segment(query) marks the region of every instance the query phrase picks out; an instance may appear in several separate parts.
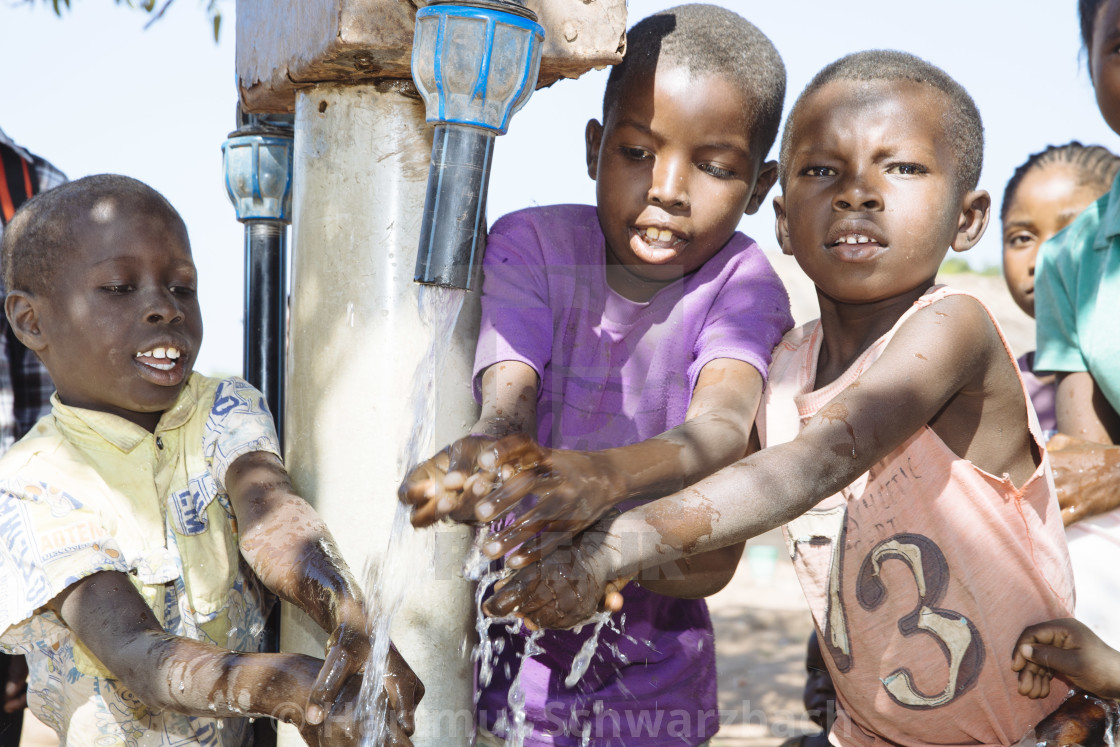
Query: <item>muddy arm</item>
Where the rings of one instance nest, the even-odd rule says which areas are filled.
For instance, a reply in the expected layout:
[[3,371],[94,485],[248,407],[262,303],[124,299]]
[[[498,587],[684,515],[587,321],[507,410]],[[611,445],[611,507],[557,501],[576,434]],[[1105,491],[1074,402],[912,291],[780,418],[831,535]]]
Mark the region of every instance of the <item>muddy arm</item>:
[[[281,598],[305,611],[328,635],[326,659],[309,694],[308,720],[318,724],[345,683],[366,665],[370,647],[368,622],[360,588],[345,562],[324,522],[310,505],[294,491],[288,475],[277,457],[260,451],[240,456],[228,470],[225,482],[239,523],[241,552],[265,585]],[[390,647],[385,689],[401,728],[410,734],[413,727],[413,711],[423,694],[423,686],[395,648]]]
[[244,715],[276,715],[299,720],[309,691],[323,663],[318,659],[296,654],[243,654],[165,633],[127,576],[118,572],[104,571],[83,578],[58,595],[48,606],[123,684],[149,706],[197,716],[222,718]]

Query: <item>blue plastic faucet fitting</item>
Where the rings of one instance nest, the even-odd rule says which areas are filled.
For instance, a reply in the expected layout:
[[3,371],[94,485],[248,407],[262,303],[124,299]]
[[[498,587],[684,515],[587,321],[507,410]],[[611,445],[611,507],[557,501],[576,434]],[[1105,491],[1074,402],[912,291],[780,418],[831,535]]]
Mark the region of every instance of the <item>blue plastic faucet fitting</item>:
[[495,136],[506,133],[511,116],[530,98],[537,81],[544,30],[532,12],[513,0],[469,0],[465,2],[436,1],[417,12],[411,67],[414,81],[426,104],[427,121],[435,124],[432,154],[415,274],[416,282],[471,290],[475,282],[483,250],[486,196]]
[[291,115],[267,115],[245,114],[238,111],[239,126],[222,145],[225,180],[228,195],[236,210],[237,218],[245,227],[245,256],[243,376],[264,394],[275,419],[279,433],[283,434],[283,418],[287,289],[287,259],[286,230],[291,221],[292,199],[294,120]]

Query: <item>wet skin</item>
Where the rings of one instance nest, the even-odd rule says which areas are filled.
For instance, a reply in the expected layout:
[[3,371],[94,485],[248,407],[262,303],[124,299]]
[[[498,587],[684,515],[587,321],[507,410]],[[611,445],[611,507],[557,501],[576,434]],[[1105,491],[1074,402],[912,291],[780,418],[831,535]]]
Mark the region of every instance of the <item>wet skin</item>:
[[[281,598],[304,609],[330,635],[325,661],[297,655],[242,654],[164,633],[127,575],[115,572],[96,573],[74,583],[48,605],[127,688],[148,705],[201,716],[274,715],[296,721],[311,745],[330,739],[357,739],[355,699],[369,648],[366,616],[360,592],[319,515],[294,491],[281,462],[273,455],[256,452],[240,456],[226,474],[226,486],[238,522],[240,550],[261,581]],[[5,306],[17,337],[43,358],[64,404],[118,415],[153,432],[163,412],[174,404],[189,376],[203,333],[196,293],[196,272],[182,222],[155,198],[126,201],[106,198],[86,215],[74,217],[81,243],[66,254],[49,293],[10,291]],[[394,649],[385,685],[394,715],[395,742],[408,745],[413,712],[424,688]]]
[[[1015,485],[1022,485],[1037,468],[1017,374],[987,313],[973,299],[953,295],[917,312],[902,325],[876,362],[807,423],[796,440],[755,453],[680,492],[594,525],[595,541],[572,550],[594,586],[667,560],[739,542],[787,522],[847,485],[927,424],[956,454],[993,474],[1008,474]],[[816,386],[835,379],[929,287],[947,249],[967,250],[980,238],[987,223],[990,200],[985,192],[958,193],[954,185],[956,163],[940,129],[943,95],[918,83],[833,82],[808,97],[795,125],[786,193],[776,200],[779,239],[818,286],[824,335]],[[521,570],[491,602],[493,611],[519,613],[546,627],[571,625],[593,613],[597,590],[561,597],[553,569],[546,562]],[[873,239],[862,246],[837,246],[838,240],[857,235]],[[680,518],[670,527],[658,518],[670,514]]]
[[1074,218],[1107,191],[1108,184],[1087,183],[1079,168],[1068,163],[1052,163],[1031,169],[1024,175],[1007,207],[1003,223],[1003,272],[1009,290],[1017,305],[1030,316],[1034,317],[1034,279],[1037,253],[1043,243],[1071,223]]
[[1084,693],[1075,693],[1036,726],[1035,733],[1038,744],[1074,747],[1078,745],[1107,745],[1106,738],[1110,720],[1105,702]]
[[[519,520],[487,541],[483,550],[494,559],[521,546],[507,561],[517,568],[570,545],[574,535],[627,499],[655,498],[688,485],[746,454],[762,388],[759,372],[742,361],[719,359],[703,367],[683,425],[641,443],[595,453],[548,449],[533,441],[538,381],[535,371],[525,364],[508,361],[493,365],[482,375],[483,413],[471,432],[484,435],[460,440],[414,470],[401,485],[399,497],[413,507],[413,524],[423,527],[445,517],[468,522],[488,522],[516,510]],[[749,104],[739,86],[715,74],[696,78],[671,67],[628,81],[602,123],[592,120],[586,129],[588,174],[596,180],[599,221],[604,234],[608,282],[615,291],[633,300],[646,301],[659,289],[698,268],[726,245],[743,214],[755,212],[776,179],[776,166],[750,142]],[[658,593],[689,597],[707,596],[727,584],[743,548],[737,542],[715,553],[644,572],[639,582]],[[538,501],[531,510],[520,504],[529,494]]]

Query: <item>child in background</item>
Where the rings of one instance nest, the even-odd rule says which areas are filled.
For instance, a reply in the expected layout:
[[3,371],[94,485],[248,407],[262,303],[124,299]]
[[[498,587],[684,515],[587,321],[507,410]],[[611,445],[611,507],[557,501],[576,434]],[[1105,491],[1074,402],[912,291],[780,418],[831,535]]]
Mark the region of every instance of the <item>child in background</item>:
[[[1057,373],[1057,426],[1060,434],[1051,440],[1055,477],[1074,554],[1075,572],[1084,564],[1100,569],[1084,587],[1078,574],[1078,617],[1113,647],[1120,646],[1120,623],[1116,619],[1116,600],[1120,595],[1120,579],[1114,570],[1120,559],[1120,340],[1116,333],[1116,300],[1120,292],[1120,180],[1115,180],[1110,191],[1082,212],[1068,227],[1045,244],[1039,252],[1036,288],[1037,348],[1035,369]],[[1109,127],[1120,134],[1120,67],[1116,65],[1115,39],[1120,30],[1120,0],[1083,0],[1079,3],[1081,31],[1098,106]]]
[[545,559],[521,571],[489,601],[492,613],[518,613],[544,625],[569,625],[587,616],[611,579],[627,578],[646,566],[736,543],[785,523],[790,552],[810,606],[839,702],[830,740],[837,745],[1013,744],[1062,703],[1063,687],[1036,701],[1021,697],[1006,658],[1023,626],[1070,613],[1074,591],[1063,531],[1046,455],[1014,357],[989,310],[976,298],[933,283],[948,248],[964,251],[977,242],[987,225],[991,198],[977,187],[983,144],[981,118],[968,94],[941,70],[904,52],[870,51],[845,57],[821,71],[801,95],[788,118],[781,153],[783,195],[774,200],[779,241],[817,286],[822,318],[788,334],[776,351],[757,425],[764,449],[679,493],[603,520],[579,536],[567,559]]
[[[609,74],[601,123],[592,119],[586,130],[588,174],[596,181],[597,206],[567,205],[528,209],[502,218],[491,228],[484,263],[483,316],[475,363],[475,390],[482,402],[482,418],[469,436],[420,467],[402,484],[401,497],[414,506],[413,524],[424,525],[445,515],[490,521],[516,506],[520,517],[507,531],[531,535],[543,528],[552,543],[622,503],[668,494],[745,455],[772,349],[791,324],[786,291],[755,242],[734,230],[743,215],[755,212],[776,179],[776,164],[766,159],[780,124],[786,74],[778,52],[758,29],[731,11],[708,5],[685,5],[645,18],[629,31],[626,58]],[[727,584],[741,555],[741,543],[656,572],[628,591],[619,621],[602,630],[588,671],[571,687],[563,682],[592,631],[549,631],[536,643],[544,650],[521,662],[527,636],[496,624],[490,634],[506,639],[490,683],[483,681],[478,716],[481,728],[504,738],[515,730],[510,702],[523,694],[529,745],[698,745],[718,729],[713,632],[703,597]],[[534,507],[517,506],[520,495],[507,493],[476,505],[478,478],[463,484],[481,452],[512,432],[518,452],[547,464],[553,483],[538,487]]]
[[[18,338],[42,359],[56,385],[52,412],[0,459],[0,646],[27,656],[30,670],[29,707],[69,745],[242,745],[247,737],[247,716],[272,716],[297,723],[308,744],[350,744],[358,741],[356,700],[369,647],[366,613],[360,591],[317,513],[294,492],[281,461],[275,429],[262,395],[240,379],[213,380],[191,371],[203,336],[196,273],[185,226],[174,208],[152,188],[125,176],[103,175],[81,179],[37,196],[18,211],[2,237],[7,315]],[[262,584],[330,631],[326,661],[297,654],[255,654],[266,608]],[[424,688],[394,651],[385,689],[396,712],[396,740],[407,745],[414,708]]]
[[[1023,311],[1034,317],[1035,259],[1041,245],[1067,226],[1098,199],[1107,193],[1120,168],[1120,159],[1105,148],[1073,142],[1062,146],[1051,146],[1034,155],[1018,168],[1006,187],[1002,211],[1004,272],[1011,294]],[[1070,439],[1059,434],[1049,446],[1065,523],[1078,595],[1077,616],[1112,645],[1120,645],[1120,622],[1117,618],[1115,601],[1120,594],[1120,583],[1114,569],[1120,561],[1120,536],[1110,540],[1108,528],[1120,525],[1120,516],[1108,514],[1078,522],[1085,515],[1074,510],[1081,506],[1079,491],[1063,478],[1065,459],[1077,453]],[[1056,431],[1053,374],[1038,377],[1032,374],[1034,351],[1021,356],[1019,365],[1044,431]]]
[[[1065,227],[1087,207],[1107,192],[1120,167],[1120,159],[1101,146],[1085,146],[1075,141],[1061,146],[1050,146],[1030,156],[1027,161],[1018,167],[1005,188],[1001,211],[1003,238],[1003,269],[1008,288],[1015,302],[1025,313],[1034,318],[1034,293],[1036,258],[1041,245]],[[1053,375],[1036,376],[1033,372],[1034,351],[1029,351],[1019,358],[1018,363],[1041,426],[1047,437],[1057,431],[1054,407],[1055,388]]]

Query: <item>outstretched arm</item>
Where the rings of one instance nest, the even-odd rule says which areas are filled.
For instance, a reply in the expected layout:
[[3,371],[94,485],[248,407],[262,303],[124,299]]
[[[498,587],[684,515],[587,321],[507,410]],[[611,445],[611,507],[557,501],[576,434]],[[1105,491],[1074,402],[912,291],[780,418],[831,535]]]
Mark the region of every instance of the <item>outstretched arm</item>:
[[[683,425],[636,444],[594,452],[548,449],[526,439],[505,439],[496,446],[496,463],[516,468],[517,473],[477,505],[476,514],[487,521],[501,516],[532,494],[537,503],[518,517],[518,521],[490,538],[483,549],[492,557],[498,557],[525,543],[507,562],[512,567],[521,567],[563,544],[624,500],[661,497],[693,483],[746,454],[763,387],[762,377],[752,365],[734,359],[717,359],[702,367]],[[731,560],[732,568],[739,558],[737,552]]]
[[[304,610],[329,635],[326,658],[309,692],[306,720],[313,724],[320,722],[347,681],[364,668],[370,649],[368,622],[360,590],[325,524],[312,507],[295,493],[287,473],[277,456],[257,451],[239,457],[227,471],[225,483],[239,523],[241,552],[265,585],[284,600]],[[390,647],[390,662],[384,684],[389,702],[403,731],[412,733],[413,712],[424,688],[394,647]]]
[[[733,359],[716,359],[702,368],[683,425],[637,444],[595,452],[543,448],[531,436],[535,412],[537,377],[529,366],[511,361],[490,367],[483,375],[484,410],[475,432],[505,437],[495,442],[472,437],[460,440],[413,472],[401,487],[401,499],[414,505],[413,524],[426,524],[448,515],[459,521],[495,521],[533,495],[536,504],[518,516],[518,520],[486,541],[486,553],[496,558],[521,545],[507,563],[518,568],[571,541],[572,537],[624,500],[657,497],[680,489],[745,455],[762,391],[762,377],[752,365]],[[741,543],[645,573],[642,583],[658,593],[696,598],[713,593],[729,581],[743,549]]]
[[[646,569],[672,560],[740,542],[791,520],[845,486],[927,424],[949,411],[967,410],[978,420],[991,384],[989,374],[998,359],[1014,375],[996,331],[983,309],[972,300],[953,296],[918,312],[901,327],[876,363],[811,419],[794,441],[756,453],[675,494],[604,521],[579,539],[568,559],[579,572],[566,574],[547,559],[520,572],[490,601],[489,610],[500,615],[516,612],[546,627],[561,627],[578,623],[594,611],[607,581],[636,575]],[[1034,470],[1029,454],[1013,462],[981,465],[995,473],[1009,472],[1019,483]],[[1014,414],[1026,434],[1025,405]]]
[[[53,599],[48,605],[123,685],[152,708],[205,717],[272,716],[298,725],[305,740],[312,745],[358,745],[360,721],[356,701],[362,678],[351,678],[321,724],[308,723],[303,707],[321,668],[322,660],[296,654],[244,654],[165,633],[125,573],[105,571],[81,579]],[[409,744],[408,736],[394,723],[394,744]]]

